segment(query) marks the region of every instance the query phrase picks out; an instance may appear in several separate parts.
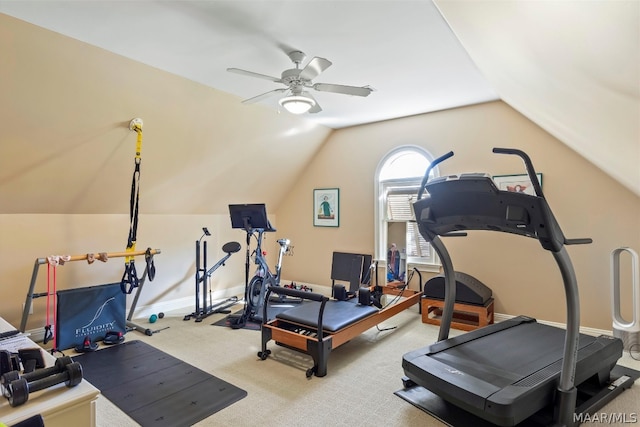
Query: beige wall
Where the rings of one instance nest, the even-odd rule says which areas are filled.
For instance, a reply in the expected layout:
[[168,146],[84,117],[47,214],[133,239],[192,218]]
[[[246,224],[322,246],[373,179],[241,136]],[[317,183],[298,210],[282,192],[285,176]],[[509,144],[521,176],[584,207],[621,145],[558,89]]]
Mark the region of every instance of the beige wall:
[[[20,215],[0,215],[0,273],[0,315],[16,326],[20,324],[23,304],[28,291],[36,260],[53,255],[82,255],[103,252],[113,253],[125,251],[128,232],[128,215],[96,215],[24,214]],[[177,307],[195,310],[195,242],[202,234],[201,226],[207,226],[214,236],[208,237],[208,267],[224,256],[221,246],[228,241],[244,242],[242,233],[229,227],[227,215],[140,215],[137,249],[144,251],[148,247],[162,251],[154,257],[156,278],[145,283],[138,302],[136,314],[164,311]],[[89,265],[86,261],[70,262],[56,268],[56,285],[59,290],[109,283],[120,282],[124,271],[124,258],[111,258],[105,263],[97,261]],[[214,299],[242,293],[244,278],[244,255],[242,251],[234,255],[212,275],[210,285]],[[34,299],[34,312],[28,319],[27,329],[36,329],[46,321],[46,297]],[[53,291],[54,280],[47,281],[47,264],[38,267],[34,293],[46,292],[49,285]],[[137,257],[135,263],[138,272],[141,276],[145,266],[144,257]],[[127,296],[127,306],[131,305],[134,294]]]
[[[273,111],[260,105],[246,106],[236,97],[0,14],[0,130],[0,316],[18,326],[36,259],[52,255],[76,255],[91,252],[119,252],[125,249],[129,226],[129,199],[137,134],[127,127],[136,116],[144,120],[138,249],[157,248],[163,252],[156,259],[157,276],[142,292],[138,307],[154,304],[159,311],[172,303],[189,303],[194,310],[195,243],[205,225],[210,228],[209,266],[222,256],[220,248],[228,240],[245,241],[244,233],[230,228],[228,203],[266,203],[271,214],[293,180],[307,164],[332,130],[306,122],[303,118]],[[124,259],[117,259],[105,265],[78,262],[60,267],[57,275],[58,289],[116,282],[122,278]],[[244,252],[235,255],[211,278],[214,297],[221,293],[241,294],[244,281]],[[44,323],[44,299],[40,299],[27,328],[35,328]],[[35,292],[46,292],[46,268],[40,268]]]
[[[278,232],[267,236],[266,246],[273,266],[277,237],[289,237],[294,244],[294,256],[284,259],[283,269],[286,279],[328,286],[332,251],[374,252],[374,173],[383,155],[401,144],[421,145],[436,156],[453,149],[456,155],[440,167],[442,172],[485,171],[494,174],[520,173],[523,164],[517,159],[492,155],[492,146],[516,147],[527,151],[544,177],[543,188],[567,237],[593,237],[594,245],[569,247],[578,275],[583,306],[582,318],[584,325],[609,330],[609,252],[624,245],[640,250],[640,199],[502,102],[492,103],[334,131],[309,124],[302,118],[274,112],[259,105],[242,107],[239,99],[0,14],[0,50],[4,54],[0,73],[0,316],[18,325],[36,258],[54,255],[123,251],[127,241],[129,191],[135,135],[127,127],[132,117],[144,118],[144,152],[138,249],[157,248],[162,252],[156,259],[157,277],[146,285],[138,304],[160,312],[178,304],[193,304],[195,261],[194,247],[204,225],[211,229],[209,265],[221,257],[220,247],[229,240],[239,241],[243,246],[212,278],[214,297],[231,294],[240,295],[244,279],[244,233],[230,228],[227,204],[265,202]],[[552,258],[534,240],[479,232],[464,239],[447,241],[456,268],[476,276],[493,289],[499,313],[522,314],[563,322],[562,284]],[[123,270],[122,258],[104,264],[76,262],[58,268],[58,289],[120,281]],[[312,190],[330,187],[340,188],[341,209],[339,229],[312,226]],[[29,320],[28,330],[44,324],[44,300],[40,300]],[[46,268],[40,269],[35,292],[46,291]]]
[[[373,180],[377,165],[387,152],[402,144],[420,145],[437,157],[451,150],[456,154],[440,166],[441,173],[486,172],[494,175],[522,173],[523,163],[515,156],[500,156],[490,152],[493,147],[520,148],[530,155],[538,172],[543,173],[543,190],[567,238],[592,237],[594,244],[567,247],[578,277],[582,307],[582,325],[603,329],[611,329],[609,262],[611,250],[625,245],[640,251],[640,199],[504,103],[495,102],[485,104],[335,131],[277,210],[281,233],[289,235],[296,244],[295,257],[285,267],[287,276],[318,283],[329,284],[331,252],[335,250],[374,253],[374,197]],[[500,233],[476,232],[465,238],[448,238],[445,242],[451,253],[455,268],[475,276],[493,289],[497,311],[506,314],[525,314],[551,321],[565,322],[564,296],[560,273],[551,254],[543,250],[536,240]],[[340,187],[341,203],[340,227],[332,229],[312,226],[312,188]],[[623,263],[623,271],[630,271],[629,265]]]

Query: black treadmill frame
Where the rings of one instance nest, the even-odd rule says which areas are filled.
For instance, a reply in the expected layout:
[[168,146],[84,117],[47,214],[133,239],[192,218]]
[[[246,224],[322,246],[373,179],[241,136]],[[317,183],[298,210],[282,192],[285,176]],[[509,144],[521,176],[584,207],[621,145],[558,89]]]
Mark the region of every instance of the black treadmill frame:
[[[537,239],[544,249],[551,252],[561,272],[566,296],[566,329],[560,377],[555,395],[555,422],[561,425],[573,425],[577,398],[575,379],[578,351],[580,308],[576,275],[565,245],[591,243],[591,239],[566,239],[543,194],[533,165],[527,154],[520,150],[494,147],[493,153],[517,155],[524,161],[526,170],[534,188],[535,195],[498,190],[491,177],[485,174],[466,174],[429,179],[430,172],[436,165],[453,156],[453,151],[435,160],[426,172],[416,201],[413,206],[421,235],[430,243],[440,258],[445,278],[445,299],[438,341],[447,340],[451,325],[456,290],[453,265],[449,253],[439,236],[465,235],[467,230],[500,231]],[[414,376],[405,366],[405,373],[410,377]],[[430,194],[422,198],[425,189]]]

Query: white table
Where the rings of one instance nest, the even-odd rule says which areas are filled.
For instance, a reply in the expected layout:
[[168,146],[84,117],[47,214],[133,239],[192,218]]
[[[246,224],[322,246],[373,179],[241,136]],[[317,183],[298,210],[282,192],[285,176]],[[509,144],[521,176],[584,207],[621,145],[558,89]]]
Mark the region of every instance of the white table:
[[[9,426],[39,414],[43,417],[46,427],[62,427],[79,426],[96,427],[96,402],[100,391],[83,378],[81,383],[74,387],[69,388],[63,384],[59,384],[34,393],[30,393],[27,402],[17,407],[11,407],[6,398],[0,396],[0,422]],[[23,334],[14,338],[0,341],[0,349],[6,349],[6,347],[39,348],[37,344]],[[46,351],[41,350],[47,367],[54,365],[56,359]],[[0,332],[17,329],[0,317]]]

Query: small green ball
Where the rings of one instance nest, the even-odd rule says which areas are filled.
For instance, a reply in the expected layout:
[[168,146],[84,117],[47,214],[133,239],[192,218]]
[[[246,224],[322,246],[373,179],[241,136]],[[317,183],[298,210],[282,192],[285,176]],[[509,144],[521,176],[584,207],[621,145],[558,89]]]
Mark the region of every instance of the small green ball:
[[151,323],[155,323],[157,321],[158,317],[156,314],[152,314],[149,318],[149,322]]

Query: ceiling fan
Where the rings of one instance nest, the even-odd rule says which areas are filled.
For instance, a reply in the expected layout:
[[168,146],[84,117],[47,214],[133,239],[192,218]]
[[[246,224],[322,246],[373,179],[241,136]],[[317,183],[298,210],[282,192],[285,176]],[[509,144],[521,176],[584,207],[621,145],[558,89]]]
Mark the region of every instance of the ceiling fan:
[[329,92],[366,97],[374,90],[368,86],[361,87],[323,83],[315,83],[311,81],[333,64],[329,60],[319,57],[313,57],[301,70],[300,65],[306,57],[305,53],[298,51],[293,51],[287,54],[296,67],[282,71],[281,77],[275,77],[237,68],[227,68],[227,71],[248,76],[269,80],[276,83],[282,83],[287,87],[273,90],[242,101],[247,104],[257,102],[274,95],[287,93],[287,95],[279,100],[280,105],[293,114],[316,113],[323,110],[313,96],[309,93],[308,89],[319,91]]

